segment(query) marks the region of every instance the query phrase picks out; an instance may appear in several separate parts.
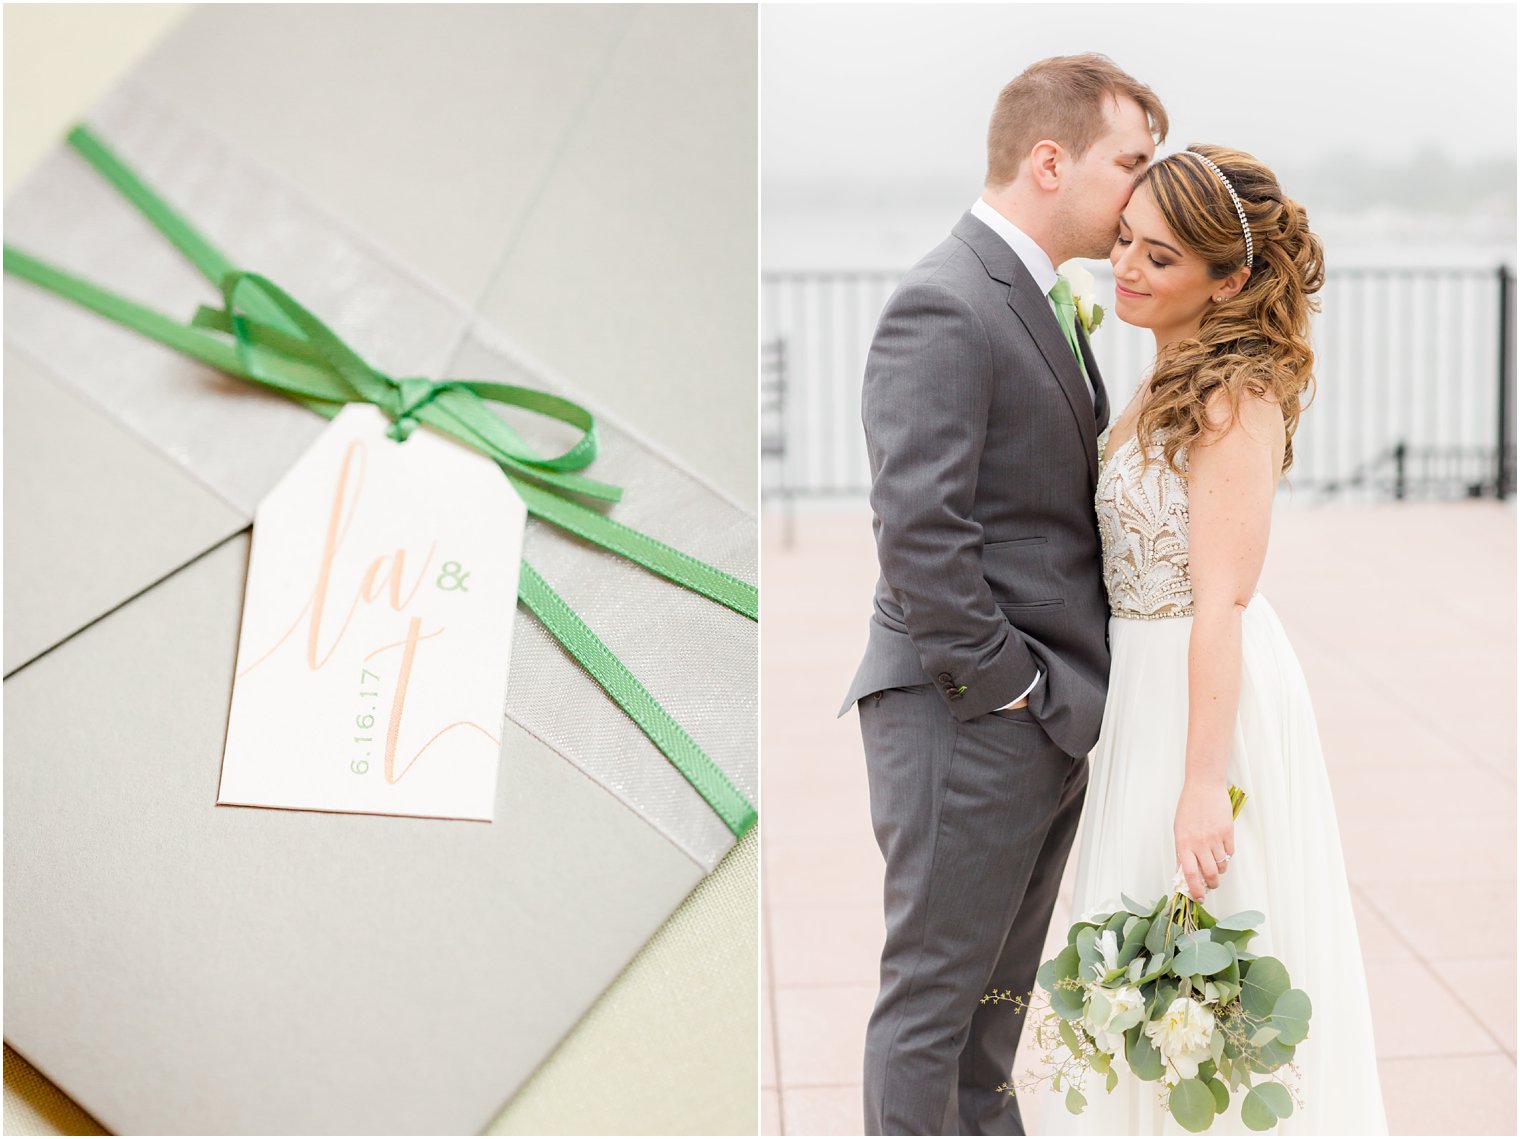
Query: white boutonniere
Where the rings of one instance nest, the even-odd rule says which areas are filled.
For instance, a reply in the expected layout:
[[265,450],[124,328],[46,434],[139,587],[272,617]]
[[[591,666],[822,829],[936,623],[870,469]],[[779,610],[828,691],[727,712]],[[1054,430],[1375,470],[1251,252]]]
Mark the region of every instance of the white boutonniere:
[[1069,283],[1078,316],[1086,333],[1090,336],[1101,324],[1105,310],[1095,302],[1096,283],[1093,275],[1076,260],[1065,262],[1058,270],[1058,274]]

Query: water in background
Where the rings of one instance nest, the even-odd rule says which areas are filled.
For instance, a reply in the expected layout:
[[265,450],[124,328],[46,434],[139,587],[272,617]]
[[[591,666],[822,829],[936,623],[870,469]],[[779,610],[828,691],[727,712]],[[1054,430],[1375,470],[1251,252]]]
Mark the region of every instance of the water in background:
[[[1501,436],[1501,265],[1514,266],[1514,217],[1500,208],[1431,216],[1387,206],[1354,214],[1325,209],[1311,219],[1327,248],[1328,279],[1313,328],[1319,395],[1298,430],[1290,495],[1460,498],[1513,481],[1513,322],[1510,318],[1504,440]],[[859,414],[859,386],[876,318],[902,271],[941,240],[974,196],[961,203],[918,207],[854,205],[847,209],[767,199],[763,224],[762,329],[767,348],[764,487],[768,495],[860,495],[870,485]],[[1150,334],[1109,317],[1091,340],[1116,411],[1126,403],[1155,349]],[[1111,310],[1112,284],[1106,262],[1090,262],[1104,307]],[[1513,277],[1506,298],[1513,313]]]
[[[960,198],[941,196],[937,202],[920,205],[877,205],[866,199],[843,208],[837,204],[788,203],[785,195],[767,195],[762,223],[762,264],[765,271],[870,269],[903,270],[943,239],[979,191],[974,186]],[[1357,211],[1323,209],[1311,211],[1311,224],[1327,248],[1327,262],[1333,267],[1410,266],[1425,267],[1494,267],[1502,261],[1514,264],[1516,230],[1512,206],[1501,205],[1468,214],[1422,214],[1384,204]]]

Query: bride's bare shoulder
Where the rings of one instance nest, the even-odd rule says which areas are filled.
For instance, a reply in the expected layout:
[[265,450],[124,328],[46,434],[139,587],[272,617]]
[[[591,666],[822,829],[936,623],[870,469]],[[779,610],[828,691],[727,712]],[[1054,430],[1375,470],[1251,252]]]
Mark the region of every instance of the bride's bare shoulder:
[[1204,448],[1222,446],[1267,448],[1280,455],[1286,440],[1286,418],[1280,405],[1271,392],[1250,382],[1226,386],[1221,384],[1205,400],[1202,429],[1197,444]]

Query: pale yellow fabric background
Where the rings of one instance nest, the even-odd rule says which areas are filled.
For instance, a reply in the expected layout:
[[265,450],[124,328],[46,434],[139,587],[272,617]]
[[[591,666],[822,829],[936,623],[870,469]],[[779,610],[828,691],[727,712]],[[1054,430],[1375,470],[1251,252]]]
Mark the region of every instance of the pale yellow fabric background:
[[[755,1134],[758,1130],[758,831],[753,831],[696,889],[492,1124],[489,1134]],[[4,13],[4,186],[8,192],[74,122],[190,10],[188,5],[49,5],[6,5]],[[4,1132],[19,1135],[101,1134],[99,1126],[9,1047],[4,1050]]]

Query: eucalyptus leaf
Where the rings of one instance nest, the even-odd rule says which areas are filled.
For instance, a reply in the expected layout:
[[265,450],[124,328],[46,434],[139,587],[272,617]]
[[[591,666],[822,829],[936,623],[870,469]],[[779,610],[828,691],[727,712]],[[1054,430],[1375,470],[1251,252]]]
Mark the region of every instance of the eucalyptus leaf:
[[1069,1112],[1073,1114],[1080,1114],[1088,1103],[1085,1097],[1076,1087],[1070,1087],[1066,1093],[1065,1104]]
[[1175,948],[1178,953],[1185,948],[1202,943],[1212,943],[1213,939],[1211,931],[1206,929],[1199,929],[1179,936],[1175,941]]
[[1168,924],[1165,916],[1157,916],[1152,922],[1144,943],[1147,951],[1154,955],[1160,955],[1168,948],[1166,943],[1167,937]]
[[1088,955],[1094,951],[1097,937],[1102,928],[1089,924],[1078,930],[1074,944],[1078,951],[1080,957],[1085,960]]
[[1235,960],[1232,949],[1228,946],[1216,944],[1210,941],[1194,941],[1178,951],[1172,963],[1173,971],[1182,976],[1211,976],[1228,968]]
[[1112,1057],[1107,1053],[1100,1050],[1092,1058],[1090,1062],[1093,1070],[1100,1072],[1105,1072],[1109,1071],[1112,1065]]
[[1244,950],[1251,939],[1258,934],[1256,930],[1235,930],[1216,925],[1209,931],[1214,941],[1221,944],[1228,943],[1235,945],[1239,950]]
[[1279,1030],[1281,1040],[1286,1044],[1295,1045],[1307,1038],[1312,1007],[1308,995],[1300,989],[1289,989],[1278,998],[1274,1007],[1270,1023]]
[[1105,1090],[1110,1093],[1114,1090],[1118,1083],[1118,1072],[1111,1067],[1106,1070],[1105,1077]]
[[1141,1080],[1153,1081],[1161,1079],[1165,1071],[1161,1055],[1138,1025],[1131,1035],[1126,1033],[1126,1059],[1133,1074]]
[[1055,982],[1060,979],[1072,979],[1077,977],[1080,963],[1078,952],[1074,946],[1067,946],[1052,959],[1042,964],[1037,973],[1037,983],[1048,992],[1055,991]]
[[1131,918],[1132,924],[1127,924],[1118,960],[1119,964],[1126,966],[1139,955],[1144,946],[1150,927],[1149,918]]
[[1251,1078],[1249,1068],[1244,1064],[1237,1062],[1231,1065],[1229,1074],[1231,1087],[1237,1090],[1251,1087]]
[[1102,954],[1097,945],[1098,930],[1091,927],[1082,930],[1077,937],[1076,946],[1081,964],[1081,974],[1095,979],[1100,975],[1099,967],[1102,961]]
[[1276,1026],[1268,1025],[1257,1030],[1249,1040],[1253,1048],[1260,1048],[1279,1037],[1280,1031]]
[[1279,997],[1290,988],[1290,983],[1287,971],[1280,961],[1271,957],[1261,957],[1249,962],[1248,967],[1242,971],[1242,985],[1241,1002],[1247,1012],[1258,1018],[1264,1018],[1271,1015]]
[[1050,992],[1050,1008],[1063,1020],[1075,1020],[1084,1016],[1084,996],[1081,990],[1060,988]]
[[1151,959],[1149,967],[1141,977],[1139,983],[1144,985],[1154,981],[1165,975],[1171,969],[1171,954],[1161,953]]
[[1292,1097],[1288,1090],[1280,1083],[1273,1081],[1269,1081],[1258,1086],[1255,1090],[1276,1115],[1279,1120],[1287,1119],[1292,1115],[1294,1108]]
[[1218,919],[1215,923],[1217,927],[1227,930],[1255,932],[1257,927],[1265,923],[1266,919],[1265,915],[1258,911],[1244,911],[1225,918]]
[[1147,1008],[1147,1020],[1157,1020],[1161,1015],[1173,1002],[1179,994],[1179,989],[1177,985],[1169,980],[1165,979],[1159,981],[1155,993]]
[[1242,1120],[1251,1130],[1265,1131],[1275,1127],[1280,1120],[1292,1114],[1292,1099],[1283,1086],[1274,1082],[1268,1082],[1251,1088],[1242,1103]]
[[1243,1099],[1241,1107],[1241,1118],[1246,1127],[1254,1131],[1268,1131],[1275,1127],[1278,1121],[1276,1117],[1257,1095],[1259,1088],[1252,1088]]
[[1210,1045],[1211,1057],[1217,1067],[1221,1063],[1224,1053],[1226,1039],[1224,1033],[1216,1029],[1211,1038]]
[[1158,906],[1144,906],[1130,898],[1127,894],[1121,893],[1120,897],[1122,903],[1131,914],[1141,917],[1150,917],[1156,910]]
[[1169,1097],[1169,1106],[1172,1115],[1185,1130],[1196,1133],[1206,1130],[1212,1123],[1215,1113],[1215,1103],[1213,1093],[1199,1079],[1185,1079],[1178,1082],[1171,1090]]
[[1208,911],[1201,902],[1193,902],[1193,912],[1195,921],[1201,931],[1208,930],[1215,925],[1217,920]]
[[1213,978],[1220,991],[1220,1005],[1227,1005],[1240,992],[1240,967],[1236,947],[1230,945],[1231,963],[1227,968],[1214,974]]
[[1216,1113],[1221,1114],[1227,1111],[1230,1103],[1230,1092],[1226,1085],[1217,1079],[1211,1079],[1205,1084],[1214,1096]]
[[1264,1074],[1272,1072],[1291,1062],[1295,1053],[1295,1046],[1284,1044],[1280,1039],[1274,1039],[1258,1049],[1256,1056],[1252,1059],[1251,1066],[1253,1070]]

